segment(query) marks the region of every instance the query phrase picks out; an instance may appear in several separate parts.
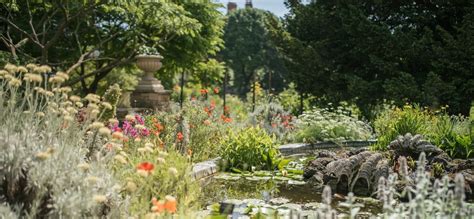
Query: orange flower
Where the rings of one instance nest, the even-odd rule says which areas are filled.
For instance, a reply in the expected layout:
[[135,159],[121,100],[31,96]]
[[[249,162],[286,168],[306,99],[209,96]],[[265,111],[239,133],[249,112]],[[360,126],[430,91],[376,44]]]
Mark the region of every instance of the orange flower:
[[201,95],[206,95],[208,92],[208,90],[206,89],[201,89],[200,91]]
[[147,171],[148,173],[152,171],[153,171],[154,167],[154,165],[152,163],[148,162],[143,162],[139,164],[138,163],[137,169],[140,170]]
[[217,87],[213,89],[214,93],[214,94],[218,94],[219,92],[219,88]]
[[165,208],[165,202],[163,201],[159,201],[155,198],[152,198],[152,202],[153,206],[152,206],[151,210],[156,213],[160,213],[164,212]]
[[176,199],[172,196],[166,196],[165,198],[166,200],[164,206],[167,211],[167,212],[172,213],[176,213],[177,209],[177,204]]
[[177,135],[178,142],[181,142],[184,138],[184,134],[183,136],[182,132],[178,132]]
[[193,151],[191,151],[193,150],[189,148],[187,151],[187,154],[190,156],[192,156]]
[[226,123],[228,123],[232,122],[232,119],[231,118],[224,115],[221,115],[221,119]]
[[206,125],[207,125],[207,126],[211,124],[211,121],[210,120],[206,120],[202,123]]

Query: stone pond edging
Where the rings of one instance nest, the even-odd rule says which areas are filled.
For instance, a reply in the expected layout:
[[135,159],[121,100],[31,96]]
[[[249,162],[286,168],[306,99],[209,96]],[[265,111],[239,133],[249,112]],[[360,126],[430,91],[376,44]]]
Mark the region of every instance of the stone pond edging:
[[[297,154],[301,154],[308,153],[315,150],[322,149],[326,149],[344,147],[353,148],[366,147],[377,142],[374,140],[370,140],[368,141],[346,141],[337,143],[333,142],[329,142],[307,143],[296,143],[283,145],[279,146],[279,150],[282,155],[287,156]],[[194,164],[192,170],[191,174],[195,180],[199,180],[216,174],[219,170],[218,162],[220,158],[215,158],[210,160],[205,161]]]

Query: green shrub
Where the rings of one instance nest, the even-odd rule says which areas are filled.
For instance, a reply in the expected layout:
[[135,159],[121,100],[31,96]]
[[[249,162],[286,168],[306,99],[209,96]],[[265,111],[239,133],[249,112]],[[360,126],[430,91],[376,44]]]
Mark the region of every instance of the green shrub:
[[469,158],[474,157],[473,136],[471,132],[471,123],[468,118],[461,116],[451,116],[444,114],[442,114],[437,116],[436,122],[433,126],[432,132],[428,134],[431,138],[431,141],[449,154],[452,158]]
[[252,127],[248,128],[244,128],[236,133],[230,132],[220,143],[221,147],[218,154],[221,156],[224,170],[250,170],[254,169],[258,170],[261,169],[272,170],[279,164],[279,151],[274,145],[272,137],[267,134],[263,129],[256,127]]
[[380,150],[385,150],[390,142],[396,139],[400,135],[405,135],[406,133],[410,133],[413,135],[419,134],[423,135],[427,135],[430,130],[430,125],[433,119],[432,115],[428,110],[424,110],[417,106],[413,107],[409,105],[407,105],[402,108],[395,107],[386,109],[379,115],[377,117],[374,122],[375,133],[376,133],[378,140],[377,144],[373,145],[373,149]]
[[303,142],[332,141],[357,140],[366,140],[372,137],[372,129],[368,123],[360,120],[354,115],[344,106],[339,106],[334,109],[326,108],[322,109],[316,108],[301,115],[296,122],[296,126],[297,132],[295,138],[296,141]]

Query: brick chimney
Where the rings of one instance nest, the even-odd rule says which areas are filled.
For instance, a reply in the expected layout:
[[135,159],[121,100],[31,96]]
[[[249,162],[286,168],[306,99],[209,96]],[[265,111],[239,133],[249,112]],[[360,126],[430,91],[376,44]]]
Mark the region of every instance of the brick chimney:
[[245,7],[248,8],[253,8],[252,0],[246,0]]
[[234,2],[228,2],[227,7],[227,13],[229,13],[237,9],[237,4]]

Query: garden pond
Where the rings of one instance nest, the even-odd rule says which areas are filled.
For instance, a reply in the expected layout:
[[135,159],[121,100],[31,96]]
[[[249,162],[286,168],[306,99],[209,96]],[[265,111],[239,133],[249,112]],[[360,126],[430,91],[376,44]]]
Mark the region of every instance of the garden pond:
[[[251,215],[273,216],[277,215],[285,217],[295,216],[300,217],[310,217],[314,214],[316,209],[320,209],[324,206],[323,193],[323,188],[318,188],[303,181],[303,170],[305,163],[314,157],[308,157],[301,156],[292,158],[280,171],[261,171],[233,173],[220,172],[203,180],[204,186],[205,202],[210,215],[232,214],[233,218],[245,218]],[[380,213],[382,205],[378,200],[366,197],[354,197],[354,204],[361,207],[358,215],[372,215]],[[346,199],[343,195],[333,194],[330,208],[339,214],[346,214],[349,210],[343,205]]]

